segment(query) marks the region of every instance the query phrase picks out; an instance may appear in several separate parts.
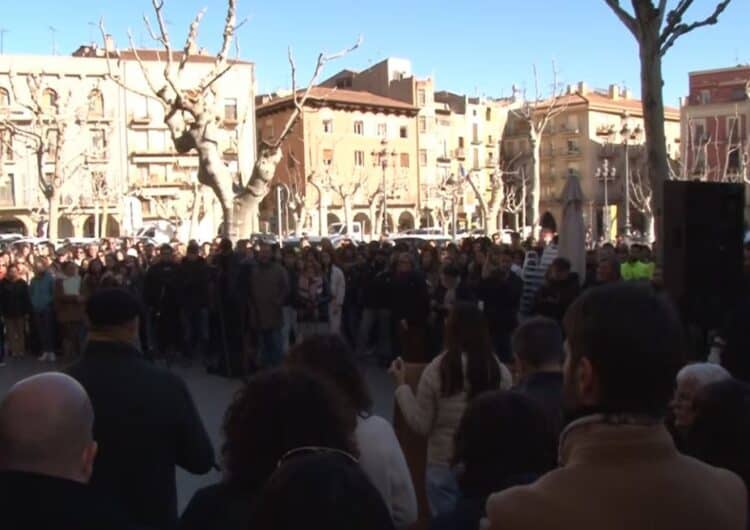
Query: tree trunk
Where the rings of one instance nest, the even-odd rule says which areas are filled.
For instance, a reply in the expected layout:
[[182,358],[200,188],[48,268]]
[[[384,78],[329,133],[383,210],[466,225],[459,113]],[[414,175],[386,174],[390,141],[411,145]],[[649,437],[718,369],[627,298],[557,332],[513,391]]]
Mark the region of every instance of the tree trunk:
[[102,209],[101,220],[101,237],[104,238],[108,237],[108,217],[109,219],[108,210],[108,205],[106,200],[104,200]]
[[501,207],[504,197],[504,190],[502,181],[493,183],[491,198],[487,208],[485,224],[485,227],[489,236],[502,230],[502,222],[498,220],[500,213]]
[[541,144],[539,134],[531,126],[529,136],[532,155],[533,172],[530,192],[532,234],[535,239],[539,239],[540,231],[540,222],[541,216],[540,207],[541,185]]
[[48,201],[48,210],[49,214],[48,219],[47,235],[48,239],[54,242],[58,239],[59,213],[59,193],[57,189],[53,189],[52,193],[47,197]]
[[651,212],[644,212],[644,234],[648,239],[648,243],[651,244],[655,241],[655,228],[654,217]]
[[642,98],[649,173],[649,177],[653,194],[652,200],[653,210],[655,241],[655,255],[658,263],[662,263],[664,183],[669,177],[669,165],[667,152],[664,119],[662,64],[659,41],[659,27],[652,23],[651,28],[644,28],[640,44]]
[[353,229],[353,203],[353,197],[350,195],[341,194],[344,220],[346,226],[347,232],[348,237],[353,237],[354,230]]

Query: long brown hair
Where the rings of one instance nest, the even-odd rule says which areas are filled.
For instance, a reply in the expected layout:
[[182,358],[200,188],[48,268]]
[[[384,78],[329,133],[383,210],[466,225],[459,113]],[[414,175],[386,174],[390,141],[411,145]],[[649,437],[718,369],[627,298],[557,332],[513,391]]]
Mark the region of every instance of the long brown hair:
[[[475,304],[459,302],[452,309],[446,322],[445,331],[446,352],[440,364],[441,389],[444,397],[449,397],[466,390],[470,400],[485,391],[498,389],[501,381],[501,371],[492,349],[490,337],[483,314]],[[466,377],[469,388],[464,388],[464,372],[462,356],[466,354]]]

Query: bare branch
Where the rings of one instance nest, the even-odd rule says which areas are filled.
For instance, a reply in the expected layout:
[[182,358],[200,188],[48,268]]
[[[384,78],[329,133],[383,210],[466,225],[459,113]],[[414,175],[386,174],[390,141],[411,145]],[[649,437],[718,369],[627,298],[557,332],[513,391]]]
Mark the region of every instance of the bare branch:
[[234,32],[245,22],[243,21],[236,29],[235,25],[236,19],[236,4],[237,0],[228,0],[227,14],[223,34],[223,39],[222,46],[217,56],[211,72],[200,82],[199,89],[202,93],[210,87],[232,67],[227,65],[228,56]]
[[320,53],[318,57],[317,63],[307,87],[301,98],[297,98],[296,81],[296,67],[290,47],[289,54],[289,60],[292,71],[292,80],[293,92],[292,96],[295,108],[278,138],[270,147],[275,149],[279,147],[290,133],[296,122],[302,114],[303,108],[324,68],[327,63],[345,56],[354,51],[361,46],[363,39],[361,35],[354,45],[333,54]]
[[183,54],[178,67],[178,75],[182,73],[187,63],[193,49],[197,47],[197,40],[199,27],[202,19],[205,14],[206,10],[205,8],[199,11],[191,25],[189,31],[183,50]]
[[637,37],[638,35],[638,27],[635,18],[622,8],[620,4],[619,0],[604,0],[607,4],[613,11],[633,35]]
[[660,55],[664,56],[668,50],[672,47],[678,38],[698,28],[710,25],[714,25],[718,22],[718,18],[733,0],[722,0],[715,8],[711,15],[702,20],[687,24],[682,22],[682,18],[685,12],[692,4],[693,0],[681,0],[677,7],[667,15],[667,25],[661,34],[660,39]]

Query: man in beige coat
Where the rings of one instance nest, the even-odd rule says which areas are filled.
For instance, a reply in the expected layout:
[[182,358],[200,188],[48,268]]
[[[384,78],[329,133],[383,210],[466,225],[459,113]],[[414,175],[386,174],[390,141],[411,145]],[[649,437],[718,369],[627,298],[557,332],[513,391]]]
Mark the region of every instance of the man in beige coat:
[[681,364],[682,345],[681,326],[673,309],[645,286],[620,284],[595,289],[586,293],[570,307],[564,322],[567,339],[564,373],[564,401],[569,423],[561,435],[559,457],[561,467],[529,486],[512,488],[491,496],[487,504],[487,514],[493,530],[705,530],[709,529],[746,530],[747,490],[740,478],[730,472],[712,467],[679,453],[662,421],[673,387],[675,375]]

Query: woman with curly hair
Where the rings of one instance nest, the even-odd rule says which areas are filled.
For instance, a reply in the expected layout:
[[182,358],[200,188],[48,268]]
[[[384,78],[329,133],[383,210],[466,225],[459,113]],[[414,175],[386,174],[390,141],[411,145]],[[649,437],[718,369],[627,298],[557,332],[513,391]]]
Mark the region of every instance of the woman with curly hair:
[[257,374],[238,392],[226,413],[223,428],[226,441],[222,450],[225,470],[222,482],[197,492],[181,517],[180,528],[184,530],[246,530],[251,527],[250,510],[252,502],[288,453],[301,450],[342,452],[358,458],[353,436],[356,421],[347,404],[326,381],[312,374],[297,370],[277,369]]
[[288,366],[303,368],[317,373],[331,380],[348,402],[355,416],[356,426],[354,434],[359,450],[361,467],[383,498],[397,528],[404,528],[416,522],[418,513],[416,494],[402,449],[389,422],[372,413],[373,403],[366,383],[354,360],[354,354],[341,335],[325,334],[310,337],[289,351],[286,361]]

